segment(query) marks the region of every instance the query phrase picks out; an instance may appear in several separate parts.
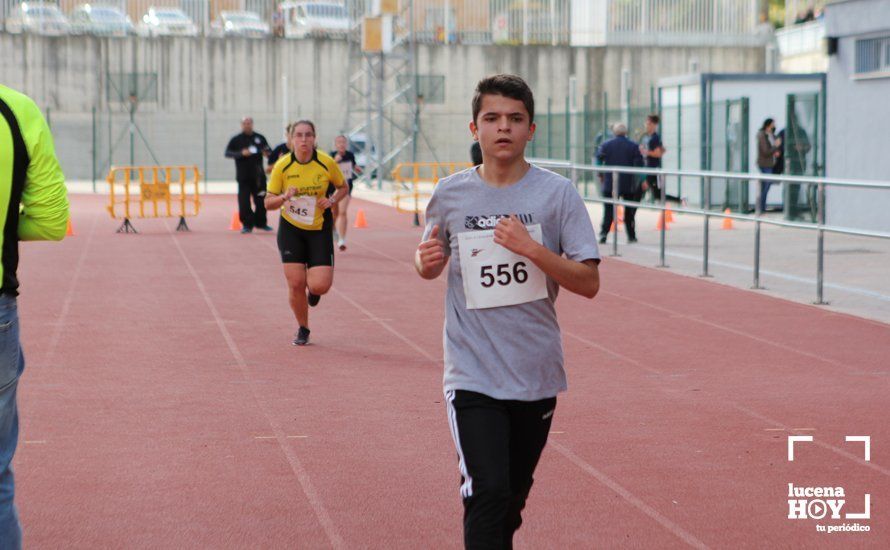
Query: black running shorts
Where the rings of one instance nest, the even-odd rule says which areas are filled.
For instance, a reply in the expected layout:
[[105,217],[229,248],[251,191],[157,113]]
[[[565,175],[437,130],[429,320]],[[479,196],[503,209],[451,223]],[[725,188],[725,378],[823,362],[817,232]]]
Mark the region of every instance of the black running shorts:
[[282,218],[279,223],[277,242],[283,263],[299,263],[306,264],[309,268],[317,266],[334,266],[334,255],[333,236],[330,228],[326,222],[321,230],[306,230],[298,228]]

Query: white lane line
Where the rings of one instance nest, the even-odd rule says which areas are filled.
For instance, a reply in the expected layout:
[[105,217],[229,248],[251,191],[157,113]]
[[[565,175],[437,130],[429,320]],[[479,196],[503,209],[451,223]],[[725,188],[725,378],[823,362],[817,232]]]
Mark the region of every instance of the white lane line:
[[617,482],[585,461],[568,448],[560,443],[552,441],[548,444],[580,469],[594,478],[642,513],[648,516],[687,544],[695,548],[704,549],[709,548],[703,542],[636,496]]
[[821,355],[808,352],[771,340],[764,338],[714,322],[704,320],[696,316],[687,315],[675,312],[665,308],[609,291],[600,291],[605,294],[668,314],[673,318],[681,318],[759,342],[779,349],[803,356],[821,362],[837,366],[850,373],[861,375],[869,374],[859,369],[851,368],[842,362],[827,358]]
[[[656,521],[685,542],[696,548],[708,548],[706,545],[646,504],[640,499],[603,474],[598,471],[571,452],[567,447],[555,442],[550,442],[556,449],[573,463],[587,473],[591,474],[599,481],[618,494],[636,508]],[[380,323],[386,329],[427,359],[438,363],[441,361],[416,344],[409,338],[403,335],[385,323]],[[372,313],[341,293],[337,293],[370,318],[375,317]],[[413,271],[413,264],[380,253],[378,254],[392,261],[410,266]],[[625,357],[613,352],[600,348],[618,357]],[[601,347],[591,342],[586,342],[596,347]],[[565,432],[552,432],[557,435]],[[652,371],[660,374],[660,371]]]
[[369,319],[373,319],[385,329],[407,345],[416,351],[425,358],[434,363],[439,363],[443,360],[437,358],[420,346],[409,337],[406,336],[386,322],[376,316],[344,293],[333,288],[332,291],[366,315]]
[[285,433],[275,420],[264,400],[260,396],[257,386],[252,382],[246,361],[228,330],[203,282],[182,248],[176,235],[171,230],[165,219],[165,225],[172,239],[207,306],[215,320],[220,332],[245,379],[250,382],[249,386],[256,405],[261,410],[273,432],[280,448],[285,456],[300,484],[304,494],[313,510],[329,541],[334,548],[345,548],[345,545],[324,505],[322,500],[311,481],[308,473],[291,447],[287,443],[287,437]]
[[97,224],[98,216],[94,216],[83,248],[79,257],[72,276],[70,280],[70,284],[64,299],[49,343],[43,361],[42,365],[46,366],[50,366],[53,359],[64,328],[66,319],[70,311],[76,288],[78,283],[95,234],[95,228]]
[[[721,403],[726,403],[750,417],[775,426],[774,431],[788,431],[793,433],[797,431],[816,431],[812,428],[805,428],[796,430],[782,423],[743,406],[729,399],[722,399]],[[867,462],[843,449],[817,440],[816,443],[824,448],[853,461],[860,465],[866,466],[886,475],[890,475],[890,471],[872,462]],[[563,332],[568,336],[581,342],[596,347],[629,363],[644,371],[651,371],[651,369],[641,362],[627,356],[619,354],[589,340],[569,332]],[[657,388],[674,398],[683,397],[673,392],[666,392],[662,387]]]
[[[823,440],[817,438],[813,442],[817,445],[823,448],[850,460],[861,466],[869,468],[886,476],[890,476],[890,470],[873,462],[864,460],[863,458],[844,449],[827,443]],[[752,417],[780,428],[793,434],[798,430],[789,427],[778,421],[756,412],[736,403],[727,400],[726,402],[738,410]],[[812,429],[804,429],[803,431],[816,431]]]
[[[417,344],[411,339],[390,325],[386,319],[377,316],[348,296],[343,292],[332,286],[330,292],[340,297],[364,314],[368,321],[372,321],[377,323],[386,330],[427,359],[434,363],[441,363],[442,360],[434,356]],[[382,253],[378,253],[391,261],[412,265]],[[262,241],[269,247],[277,250],[277,247],[268,242]],[[372,251],[369,247],[365,247]]]

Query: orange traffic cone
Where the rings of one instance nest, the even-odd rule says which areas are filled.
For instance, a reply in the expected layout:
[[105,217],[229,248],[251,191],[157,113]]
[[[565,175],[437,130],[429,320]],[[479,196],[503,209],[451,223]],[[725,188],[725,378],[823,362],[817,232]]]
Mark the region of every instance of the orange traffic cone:
[[[730,218],[724,218],[722,224],[722,229],[733,229],[733,220]],[[727,207],[724,211],[724,214],[730,214],[731,210]]]
[[233,211],[230,224],[230,230],[235,231],[239,231],[242,229],[242,225],[240,221],[239,215],[237,211]]
[[671,223],[675,222],[675,220],[672,212],[668,207],[665,212],[665,218],[667,223]]
[[669,224],[664,223],[665,217],[665,213],[659,213],[655,229],[659,231],[663,229],[665,230],[669,230]]
[[67,223],[66,236],[74,236],[75,234],[74,232],[72,223],[70,218],[69,218]]
[[355,221],[354,226],[356,228],[367,228],[368,224],[363,210],[359,209],[357,212]]

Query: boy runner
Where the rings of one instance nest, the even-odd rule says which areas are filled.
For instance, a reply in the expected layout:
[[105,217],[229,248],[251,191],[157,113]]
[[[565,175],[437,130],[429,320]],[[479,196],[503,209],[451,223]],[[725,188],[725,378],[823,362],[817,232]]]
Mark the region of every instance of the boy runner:
[[449,422],[457,451],[462,481],[460,492],[464,506],[464,543],[467,548],[510,548],[533,480],[532,475],[547,439],[558,393],[566,389],[561,340],[554,304],[560,287],[592,299],[599,290],[598,264],[600,260],[596,236],[582,198],[567,178],[529,164],[524,157],[525,146],[534,136],[534,98],[524,80],[514,75],[496,75],[479,81],[473,101],[473,120],[469,126],[483,153],[483,164],[440,180],[427,207],[425,233],[415,255],[415,266],[422,279],[435,279],[448,267],[444,340],[444,384]]

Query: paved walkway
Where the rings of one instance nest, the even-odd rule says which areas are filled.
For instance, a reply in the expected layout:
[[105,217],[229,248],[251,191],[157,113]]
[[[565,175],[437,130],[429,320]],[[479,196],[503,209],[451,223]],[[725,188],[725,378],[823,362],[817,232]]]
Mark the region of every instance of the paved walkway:
[[[830,303],[824,309],[890,323],[890,240],[832,234],[826,235],[823,298]],[[813,303],[816,298],[816,232],[763,225],[761,243],[760,293],[804,303]],[[754,245],[754,223],[734,222],[734,230],[721,230],[722,220],[714,218],[710,226],[709,273],[715,282],[749,290],[753,282]],[[666,259],[670,272],[697,277],[702,273],[703,218],[695,215],[675,214],[675,223],[670,224],[666,242]],[[655,230],[657,215],[656,211],[640,210],[637,215],[638,243],[628,246],[623,226],[619,235],[619,252],[621,260],[645,266],[656,266],[659,261],[659,232]],[[383,192],[359,184],[354,192],[357,197],[382,204],[393,205],[388,183]],[[235,182],[209,182],[205,189],[207,194],[230,194],[236,192]],[[70,193],[92,193],[92,182],[69,182]],[[588,203],[591,217],[595,222],[602,218],[602,204]],[[100,194],[107,192],[107,184],[98,181],[96,188]],[[611,254],[611,240],[606,253]]]
[[[823,299],[830,303],[824,307],[827,311],[852,314],[890,324],[890,240],[828,233],[825,238],[824,282]],[[755,292],[807,304],[816,301],[817,251],[817,233],[813,231],[761,225],[760,285],[764,288]],[[722,219],[714,218],[710,220],[709,274],[714,282],[750,290],[753,283],[754,246],[754,223],[733,221],[733,230],[722,230]],[[666,262],[671,272],[696,277],[701,276],[703,265],[703,216],[675,213],[666,236]],[[645,266],[657,266],[659,262],[659,233],[656,229],[658,212],[638,209],[637,218],[638,243],[629,245],[622,225],[619,235],[619,254],[621,260]],[[392,192],[363,188],[356,189],[356,196],[384,204],[392,204]],[[602,204],[590,202],[587,207],[598,229],[602,216]],[[612,236],[603,254],[612,254]],[[769,214],[779,220],[780,214]]]

